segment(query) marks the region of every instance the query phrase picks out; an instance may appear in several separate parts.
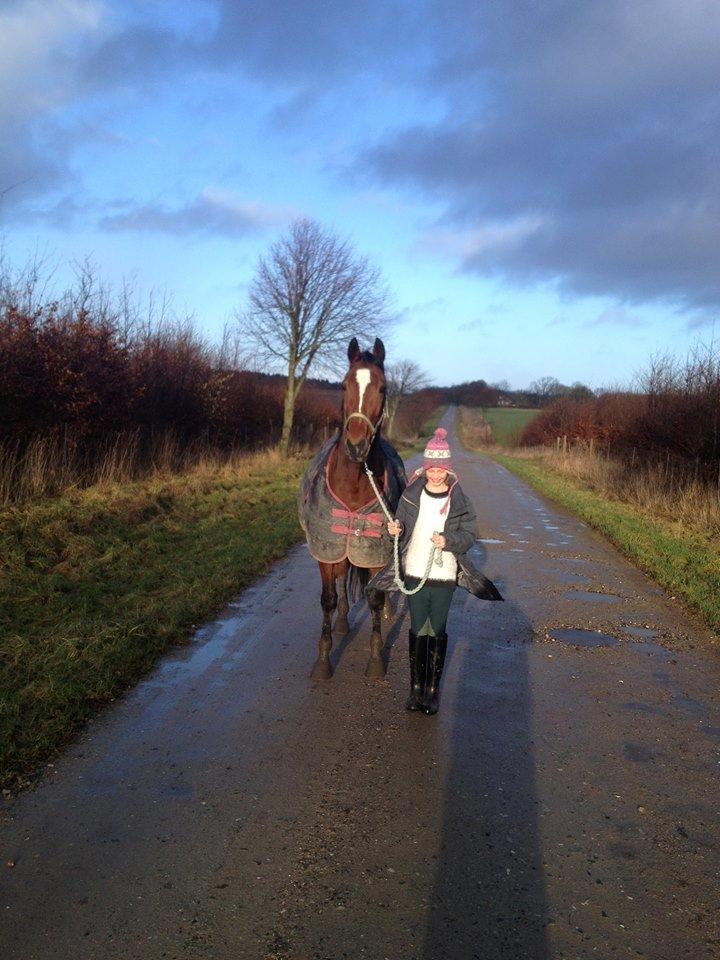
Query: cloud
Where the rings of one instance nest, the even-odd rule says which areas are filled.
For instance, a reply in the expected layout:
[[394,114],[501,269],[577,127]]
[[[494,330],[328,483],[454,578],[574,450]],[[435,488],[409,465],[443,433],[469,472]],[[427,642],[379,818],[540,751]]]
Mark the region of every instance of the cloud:
[[415,248],[419,251],[466,261],[519,246],[525,239],[538,231],[542,225],[540,217],[526,216],[513,221],[488,222],[474,229],[452,229],[437,225],[424,231],[416,241]]
[[419,240],[442,255],[454,252],[465,270],[524,284],[550,281],[569,294],[605,294],[630,304],[663,299],[688,308],[710,309],[720,304],[720,281],[716,252],[720,244],[720,130],[717,91],[720,86],[720,6],[697,0],[622,0],[537,3],[521,0],[490,4],[453,0],[437,10],[437,62],[427,86],[446,98],[446,119],[392,132],[361,156],[361,166],[376,183],[404,186],[446,206],[434,233]]
[[101,31],[101,6],[93,0],[22,0],[5,5],[0,12],[0,140],[3,146],[0,152],[0,213],[5,220],[19,215],[24,202],[53,188],[72,181],[71,159],[73,146],[54,117],[57,111],[76,98],[82,85],[79,79],[76,55],[81,44],[93,42]]
[[298,214],[289,208],[277,207],[256,202],[243,201],[227,191],[211,188],[207,188],[196,198],[183,206],[171,208],[158,204],[145,204],[120,213],[103,217],[99,222],[100,228],[109,231],[157,232],[175,235],[198,234],[232,237],[242,237],[266,228],[284,224]]

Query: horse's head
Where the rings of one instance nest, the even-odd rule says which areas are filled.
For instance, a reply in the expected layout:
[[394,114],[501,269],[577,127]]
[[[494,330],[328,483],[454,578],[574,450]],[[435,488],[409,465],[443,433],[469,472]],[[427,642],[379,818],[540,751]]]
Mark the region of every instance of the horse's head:
[[385,356],[385,349],[381,340],[376,338],[372,352],[360,350],[357,339],[353,338],[349,344],[348,355],[350,366],[343,382],[343,408],[344,440],[349,458],[356,462],[362,462],[367,458],[372,442],[379,427],[384,413],[385,393],[385,378],[383,365]]

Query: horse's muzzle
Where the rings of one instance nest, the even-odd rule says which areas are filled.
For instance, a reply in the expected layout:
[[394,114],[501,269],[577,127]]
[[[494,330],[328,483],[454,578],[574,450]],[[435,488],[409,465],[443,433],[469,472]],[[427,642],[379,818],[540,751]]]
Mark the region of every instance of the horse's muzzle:
[[346,448],[349,458],[354,462],[364,462],[368,456],[371,444],[365,437],[359,443],[352,443],[346,436]]

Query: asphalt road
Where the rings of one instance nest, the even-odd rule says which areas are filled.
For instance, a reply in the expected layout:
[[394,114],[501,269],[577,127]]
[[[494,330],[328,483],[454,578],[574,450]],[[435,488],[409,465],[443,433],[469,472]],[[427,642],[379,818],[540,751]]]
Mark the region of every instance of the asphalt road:
[[0,956],[5,960],[100,960],[121,958],[455,960],[645,957],[652,960],[720,958],[720,707],[720,657],[712,636],[593,532],[489,459],[459,452],[454,461],[480,518],[476,561],[504,592],[506,603],[486,603],[457,591],[448,624],[450,643],[439,715],[407,714],[407,614],[402,604],[387,631],[388,678],[365,680],[369,626],[366,606],[353,608],[350,633],[333,650],[334,679],[322,684],[309,681],[321,623],[318,572],[304,545],[294,551],[186,646],[168,655],[144,681],[99,716],[38,784],[3,809],[0,833]]

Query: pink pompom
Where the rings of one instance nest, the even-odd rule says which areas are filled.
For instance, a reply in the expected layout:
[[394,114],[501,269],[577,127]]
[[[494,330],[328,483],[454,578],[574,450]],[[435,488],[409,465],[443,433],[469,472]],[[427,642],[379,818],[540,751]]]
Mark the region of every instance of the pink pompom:
[[447,430],[441,427],[438,427],[435,432],[435,437],[440,440],[445,440],[447,436]]

